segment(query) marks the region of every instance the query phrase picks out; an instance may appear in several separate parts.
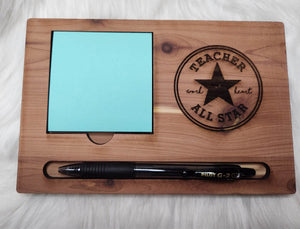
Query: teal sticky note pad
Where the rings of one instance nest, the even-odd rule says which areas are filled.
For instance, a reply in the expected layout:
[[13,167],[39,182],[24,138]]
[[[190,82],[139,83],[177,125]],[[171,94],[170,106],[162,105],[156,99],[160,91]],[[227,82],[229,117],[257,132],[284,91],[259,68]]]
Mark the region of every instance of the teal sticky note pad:
[[48,113],[47,132],[129,132],[152,133],[153,127],[152,77],[152,33],[142,32],[98,32],[52,31],[52,39],[48,107]]

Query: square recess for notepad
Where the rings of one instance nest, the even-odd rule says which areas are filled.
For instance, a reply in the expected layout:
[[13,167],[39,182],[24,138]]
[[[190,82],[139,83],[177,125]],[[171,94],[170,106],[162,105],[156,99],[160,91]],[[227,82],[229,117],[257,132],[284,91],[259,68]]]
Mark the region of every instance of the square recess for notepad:
[[125,132],[152,133],[153,127],[153,118],[152,85],[153,81],[152,62],[152,33],[140,32],[88,32],[52,31],[51,61],[49,87],[48,113],[47,132]]

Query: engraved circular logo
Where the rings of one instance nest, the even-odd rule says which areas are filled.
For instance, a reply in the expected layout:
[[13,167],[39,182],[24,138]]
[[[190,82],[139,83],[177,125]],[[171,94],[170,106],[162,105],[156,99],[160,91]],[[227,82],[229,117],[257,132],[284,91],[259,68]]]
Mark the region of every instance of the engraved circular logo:
[[187,118],[197,125],[206,129],[216,131],[223,131],[236,129],[249,121],[256,113],[261,103],[263,91],[262,82],[259,72],[251,60],[245,55],[239,51],[230,47],[218,45],[211,45],[196,50],[187,56],[180,65],[176,73],[174,84],[175,97],[180,108]]

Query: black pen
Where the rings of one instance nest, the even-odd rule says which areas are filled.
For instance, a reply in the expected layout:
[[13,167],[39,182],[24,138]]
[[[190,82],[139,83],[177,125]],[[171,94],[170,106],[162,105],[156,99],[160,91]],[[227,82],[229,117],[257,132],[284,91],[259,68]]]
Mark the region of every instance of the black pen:
[[233,164],[217,164],[213,165],[201,164],[165,163],[146,163],[124,162],[83,162],[81,163],[71,164],[59,167],[59,173],[75,178],[88,179],[205,179],[228,180],[233,180],[249,178],[255,176],[256,172],[254,168],[242,168],[241,166]]

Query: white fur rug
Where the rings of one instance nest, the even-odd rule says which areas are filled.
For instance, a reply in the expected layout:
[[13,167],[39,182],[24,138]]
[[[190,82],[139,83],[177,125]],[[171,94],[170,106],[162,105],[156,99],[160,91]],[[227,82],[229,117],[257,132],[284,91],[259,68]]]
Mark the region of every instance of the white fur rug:
[[[299,66],[300,58],[300,0],[290,0],[245,1],[237,0],[226,1],[200,0],[144,0],[122,0],[116,1],[106,0],[0,0],[0,228],[129,228],[170,228],[174,229],[191,228],[272,228],[300,228],[300,154],[300,123],[298,119],[300,114],[300,70]],[[17,163],[24,53],[26,25],[26,20],[31,17],[42,18],[96,18],[119,19],[183,19],[206,20],[241,20],[280,21],[285,22],[291,104],[292,112],[297,185],[298,192],[294,195],[274,196],[215,196],[155,195],[75,195],[17,194],[16,187]]]

